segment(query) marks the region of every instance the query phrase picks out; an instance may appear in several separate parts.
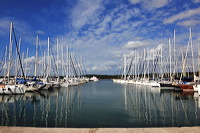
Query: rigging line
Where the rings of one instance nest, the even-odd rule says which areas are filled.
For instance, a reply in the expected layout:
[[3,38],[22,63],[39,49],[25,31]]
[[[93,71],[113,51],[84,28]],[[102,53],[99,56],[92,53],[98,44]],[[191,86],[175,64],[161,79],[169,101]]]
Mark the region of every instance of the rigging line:
[[[1,73],[3,69],[4,64],[5,65],[5,61],[2,60],[6,57],[5,56],[6,49],[5,49],[1,60],[0,65],[2,65],[2,69],[1,67],[0,72]],[[3,61],[4,63],[2,63]]]
[[[55,61],[54,55],[52,54],[53,60],[54,61],[56,70],[57,76],[59,76],[58,73],[58,69],[56,64]],[[53,53],[52,49],[50,49],[51,53],[52,53]],[[53,68],[54,70],[54,67]]]
[[72,58],[72,55],[70,53],[69,57],[71,61],[74,74],[75,74],[76,77],[77,75],[76,68],[75,67],[75,63]]
[[129,64],[127,75],[131,75],[131,72],[130,74],[131,70],[133,61],[133,57],[131,57],[130,66]]
[[0,64],[1,66],[2,62],[5,62],[3,60],[5,56],[5,51],[6,53],[5,48],[3,54]]
[[16,37],[14,27],[12,27],[13,35],[14,33],[14,38],[16,45],[18,55],[20,63],[20,65],[22,72],[23,78],[25,81],[26,84],[25,75],[23,69],[23,68],[20,55],[19,51]]

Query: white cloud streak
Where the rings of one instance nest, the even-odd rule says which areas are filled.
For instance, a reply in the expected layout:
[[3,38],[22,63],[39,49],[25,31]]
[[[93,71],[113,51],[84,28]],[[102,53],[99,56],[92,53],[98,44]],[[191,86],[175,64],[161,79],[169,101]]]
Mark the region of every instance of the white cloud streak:
[[194,25],[200,24],[200,20],[184,20],[186,21],[179,22],[178,25],[188,27],[196,26]]
[[172,1],[170,0],[129,0],[129,2],[133,4],[137,4],[142,3],[143,8],[153,10],[151,9],[156,9],[161,8],[165,6],[170,2]]
[[96,17],[98,17],[98,12],[101,10],[103,10],[103,4],[101,0],[95,0],[97,1],[90,0],[84,1],[86,0],[79,0],[77,5],[73,8],[72,13],[72,25],[76,28],[80,28],[86,24],[90,23],[94,21],[95,21]]
[[148,43],[147,42],[137,41],[132,41],[128,42],[125,46],[124,44],[124,48],[129,49],[135,49],[143,47],[148,45]]
[[167,24],[173,23],[180,20],[187,19],[195,15],[199,15],[200,13],[200,8],[195,8],[197,9],[193,9],[187,10],[178,14],[172,16],[168,18],[164,19],[163,23],[166,24]]
[[194,3],[200,3],[200,0],[193,0]]

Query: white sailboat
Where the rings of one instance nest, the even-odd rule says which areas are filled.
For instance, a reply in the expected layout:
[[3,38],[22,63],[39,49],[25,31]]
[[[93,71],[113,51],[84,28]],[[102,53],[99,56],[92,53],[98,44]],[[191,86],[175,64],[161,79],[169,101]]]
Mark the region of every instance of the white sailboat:
[[94,76],[90,78],[90,81],[98,81],[98,78]]
[[[0,94],[24,94],[27,88],[28,87],[24,84],[16,84],[15,79],[13,80],[10,79],[10,75],[12,60],[12,46],[13,48],[12,32],[14,32],[13,23],[11,23],[10,28],[10,37],[9,52],[9,62],[8,66],[7,79],[8,79],[6,84],[1,84],[0,87]],[[21,62],[18,46],[16,41],[15,39],[16,47],[17,51],[20,63],[21,63]],[[23,77],[24,75],[23,71],[22,69]],[[20,64],[21,66],[22,68],[22,64]]]

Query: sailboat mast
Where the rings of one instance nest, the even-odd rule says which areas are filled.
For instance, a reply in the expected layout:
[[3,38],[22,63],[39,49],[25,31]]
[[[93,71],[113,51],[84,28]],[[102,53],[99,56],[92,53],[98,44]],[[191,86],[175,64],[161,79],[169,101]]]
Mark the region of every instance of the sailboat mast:
[[173,59],[174,62],[174,71],[173,72],[175,76],[176,72],[176,31],[174,29],[174,41],[173,39],[174,47],[174,58],[173,56],[174,60]]
[[126,55],[124,55],[124,80],[126,80]]
[[171,48],[171,39],[169,37],[169,53],[170,57],[169,62],[170,63],[169,74],[170,81],[171,81],[172,73],[172,61]]
[[137,67],[137,54],[136,49],[134,53],[135,55],[135,62],[133,63],[135,63],[134,67],[135,65],[134,70],[135,70],[134,74],[135,82],[137,79],[136,80],[137,76],[137,69],[136,71]]
[[37,72],[38,60],[38,47],[39,41],[39,37],[37,35],[36,40],[36,49],[35,62],[35,69],[34,76],[36,77],[37,76]]
[[25,78],[27,77],[27,73],[28,63],[28,59],[27,61],[28,57],[29,48],[27,48],[26,59],[26,63],[25,74]]
[[192,63],[193,75],[195,74],[194,60],[193,46],[192,39],[192,30],[190,26],[190,43],[192,56]]
[[44,51],[43,66],[43,71],[45,72],[44,75],[44,79],[45,77],[47,74],[46,59],[46,52]]
[[153,71],[154,69],[153,74],[153,80],[155,80],[155,68],[154,59],[155,61],[154,54],[154,47],[153,50]]
[[143,62],[144,62],[143,65],[143,79],[147,78],[146,77],[146,53],[145,52],[146,52],[144,48],[144,57]]
[[198,72],[199,70],[198,75],[200,78],[200,56],[199,58],[200,54],[200,51],[199,53],[200,47],[200,45],[198,45]]
[[8,61],[9,59],[8,69],[8,73],[7,74],[8,78],[8,82],[10,82],[10,74],[11,64],[12,50],[12,35],[13,23],[11,23],[10,28],[10,37],[9,50],[9,54]]
[[6,78],[7,68],[7,57],[8,47],[6,45],[5,56],[4,69],[4,80]]
[[162,56],[163,52],[162,49],[162,45],[161,43],[161,48],[160,61],[160,69],[161,81],[163,80],[163,63]]
[[46,74],[47,78],[50,74],[50,40],[48,36],[48,62],[47,75]]
[[24,74],[22,61],[20,55],[19,46],[18,46],[16,37],[15,32],[13,27],[12,26],[13,35],[14,33],[14,38],[16,45],[16,47],[18,55],[20,65],[21,69],[21,72],[24,79],[24,81],[26,81],[25,78],[25,74]]
[[69,73],[69,46],[67,44],[67,51],[66,52],[67,56],[66,54],[67,60],[67,65],[66,68],[67,66],[66,74],[66,78],[68,81]]
[[[148,81],[150,78],[150,58],[149,58],[148,59]],[[148,56],[148,58],[150,54],[150,52],[148,48],[147,51],[149,51],[149,54],[147,54]]]
[[64,50],[63,52],[64,46],[62,46],[62,62],[61,60],[62,64],[61,63],[62,67],[62,76],[64,76]]
[[58,74],[59,77],[59,50],[58,37],[57,39],[57,62],[56,60],[57,64]]

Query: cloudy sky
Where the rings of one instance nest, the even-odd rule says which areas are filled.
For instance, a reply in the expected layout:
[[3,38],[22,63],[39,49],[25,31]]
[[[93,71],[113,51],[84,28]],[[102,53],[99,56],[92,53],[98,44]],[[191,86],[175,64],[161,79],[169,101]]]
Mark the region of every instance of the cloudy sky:
[[1,49],[0,58],[5,48],[9,43],[9,27],[11,22],[13,22],[17,37],[22,37],[22,51],[26,51],[27,46],[29,49],[29,58],[35,55],[35,44],[36,36],[39,35],[41,47],[45,50],[47,49],[47,38],[50,37],[51,48],[56,48],[56,38],[59,38],[59,45],[69,45],[70,51],[74,52],[77,57],[82,57],[85,66],[88,74],[118,74],[120,66],[123,62],[123,54],[127,54],[136,49],[151,48],[156,47],[160,44],[168,44],[168,38],[173,38],[173,30],[176,30],[176,37],[177,45],[187,45],[189,34],[189,27],[192,27],[193,39],[194,45],[200,43],[200,0],[33,0],[0,0],[0,43]]

